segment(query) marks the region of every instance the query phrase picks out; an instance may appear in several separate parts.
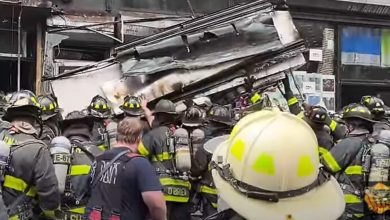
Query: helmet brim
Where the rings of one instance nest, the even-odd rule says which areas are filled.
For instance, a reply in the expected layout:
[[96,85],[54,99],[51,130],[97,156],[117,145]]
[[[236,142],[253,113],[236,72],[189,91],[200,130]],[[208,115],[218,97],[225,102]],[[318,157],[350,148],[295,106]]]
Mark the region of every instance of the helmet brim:
[[[337,181],[331,176],[331,180],[316,188],[302,195],[285,199],[281,199],[277,202],[269,202],[261,200],[249,198],[245,195],[237,192],[230,184],[223,179],[215,169],[212,169],[212,175],[221,199],[229,205],[234,210],[243,217],[250,220],[266,220],[270,219],[275,220],[285,220],[287,216],[291,215],[293,219],[310,219],[323,220],[336,219],[342,215],[345,207],[344,196],[342,191]],[[223,157],[222,161],[226,161],[226,157],[229,152],[229,141],[225,141],[219,145],[213,155],[213,161],[218,161],[218,158]]]
[[369,119],[362,117],[357,116],[354,116],[350,117],[344,117],[341,119],[346,120],[355,118],[363,120],[367,122],[374,123],[381,123],[378,121],[374,121],[376,120]]
[[173,115],[177,115],[179,114],[175,111],[176,112],[172,112],[158,111],[153,111],[152,113],[153,115],[158,114],[168,114]]
[[58,114],[60,113],[53,113],[51,114],[47,114],[49,115],[42,114],[41,117],[43,121],[45,121],[57,115]]
[[40,116],[40,112],[41,112],[39,107],[31,105],[27,105],[29,106],[10,107],[8,108],[3,116],[3,120],[10,121],[11,121],[15,118],[21,116],[27,116],[37,118],[35,119],[39,121],[41,120]]
[[63,128],[65,128],[72,124],[79,123],[85,124],[92,125],[94,121],[94,118],[91,116],[87,116],[80,118],[66,119],[61,122]]
[[210,121],[219,123],[230,126],[233,126],[235,124],[231,121],[227,121],[215,119],[209,119]]
[[183,125],[187,127],[198,127],[202,126],[202,122],[182,122]]

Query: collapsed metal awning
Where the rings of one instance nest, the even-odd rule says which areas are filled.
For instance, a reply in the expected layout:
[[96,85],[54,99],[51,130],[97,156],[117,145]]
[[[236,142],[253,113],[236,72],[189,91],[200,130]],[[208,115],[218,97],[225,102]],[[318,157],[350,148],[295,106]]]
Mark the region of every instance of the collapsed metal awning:
[[[119,61],[123,78],[109,81],[99,81],[101,91],[113,104],[114,110],[127,94],[144,95],[150,100],[157,100],[163,97],[178,100],[201,95],[211,96],[216,93],[227,92],[244,84],[244,77],[255,76],[255,86],[260,88],[275,84],[285,77],[283,71],[297,68],[306,63],[301,53],[305,48],[288,12],[285,7],[272,5],[269,0],[259,0],[245,5],[240,5],[194,19],[168,28],[161,32],[115,48],[116,57],[112,57],[105,62]],[[58,78],[65,76],[69,79],[59,80],[69,83],[70,75],[77,74],[77,78],[84,78],[80,72],[69,72],[52,79],[58,81],[52,86],[54,90],[61,87]],[[88,66],[80,70],[82,71],[88,70],[90,80],[94,69]],[[77,84],[77,80],[72,80],[73,85]],[[103,61],[98,64],[104,65]]]

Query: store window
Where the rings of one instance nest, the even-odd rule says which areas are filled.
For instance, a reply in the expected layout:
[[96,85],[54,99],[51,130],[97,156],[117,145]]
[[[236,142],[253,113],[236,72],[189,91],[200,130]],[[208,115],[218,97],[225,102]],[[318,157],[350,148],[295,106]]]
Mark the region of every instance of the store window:
[[357,80],[381,81],[385,79],[390,79],[390,29],[389,29],[358,27],[342,27],[340,33],[340,59],[341,63],[340,76],[339,76],[341,80]]
[[343,106],[352,102],[358,102],[363,95],[368,95],[381,96],[388,105],[390,104],[390,96],[388,90],[390,83],[390,29],[378,28],[373,28],[350,26],[344,26],[339,29],[339,75],[338,77],[341,84],[341,91],[340,96],[341,100],[340,104]]

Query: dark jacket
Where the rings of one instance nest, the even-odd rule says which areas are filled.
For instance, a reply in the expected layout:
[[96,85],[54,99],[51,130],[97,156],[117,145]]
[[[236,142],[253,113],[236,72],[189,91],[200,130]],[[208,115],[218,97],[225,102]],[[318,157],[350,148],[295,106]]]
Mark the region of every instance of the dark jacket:
[[348,137],[342,140],[338,143],[329,151],[321,156],[321,160],[326,169],[335,175],[343,190],[345,195],[346,208],[345,212],[349,217],[351,219],[363,216],[365,215],[364,210],[363,194],[364,190],[363,170],[362,163],[362,158],[364,146],[369,144],[367,136],[369,135],[369,131],[364,129],[357,129],[349,133]]
[[[4,191],[3,193],[5,204],[9,207],[15,199],[21,195],[23,195],[27,187],[30,186],[30,188],[26,194],[27,195],[17,207],[24,207],[22,212],[29,212],[32,207],[32,200],[37,196],[40,208],[42,209],[47,216],[54,216],[54,210],[58,209],[60,204],[60,195],[58,189],[58,183],[48,148],[42,141],[37,140],[36,135],[17,132],[10,130],[9,132],[16,142],[11,146],[12,158],[10,164],[11,169],[6,172],[5,180],[3,184]],[[10,210],[10,217],[19,213],[15,208],[14,210]]]

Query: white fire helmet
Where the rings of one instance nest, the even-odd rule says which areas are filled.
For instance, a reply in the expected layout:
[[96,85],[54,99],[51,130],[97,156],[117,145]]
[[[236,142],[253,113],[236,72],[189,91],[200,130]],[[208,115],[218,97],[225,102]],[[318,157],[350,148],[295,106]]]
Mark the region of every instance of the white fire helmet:
[[269,110],[263,110],[244,117],[234,128],[231,133],[229,139],[219,145],[213,155],[212,164],[212,173],[214,181],[221,198],[233,209],[244,218],[251,220],[284,220],[288,219],[301,220],[334,220],[341,216],[345,207],[343,192],[335,179],[320,168],[317,138],[311,128],[301,119],[289,113]]

